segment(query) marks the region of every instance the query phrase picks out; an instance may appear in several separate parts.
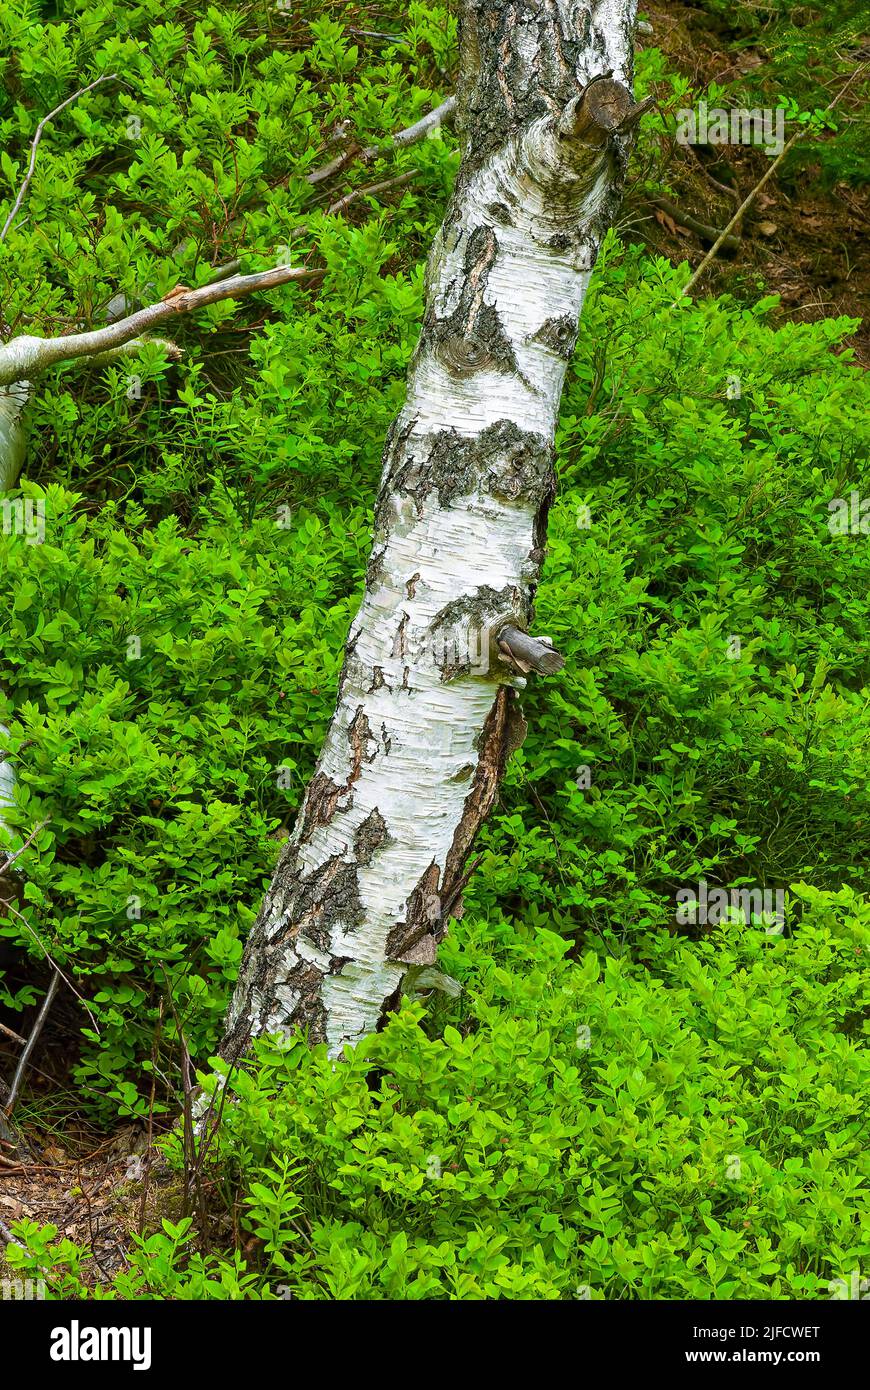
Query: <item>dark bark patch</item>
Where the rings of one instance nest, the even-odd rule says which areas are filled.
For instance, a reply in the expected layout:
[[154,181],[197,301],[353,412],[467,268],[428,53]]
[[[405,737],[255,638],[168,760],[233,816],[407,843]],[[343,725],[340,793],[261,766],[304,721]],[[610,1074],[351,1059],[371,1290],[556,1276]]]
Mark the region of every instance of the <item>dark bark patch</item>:
[[392,655],[394,659],[401,659],[405,657],[406,653],[406,631],[409,620],[408,614],[403,612],[393,642]]
[[511,501],[538,502],[550,486],[553,469],[553,456],[551,448],[540,435],[522,430],[511,421],[501,421],[490,427],[480,441],[487,451],[490,460],[485,469],[482,480],[482,487],[493,495]]
[[348,793],[349,787],[337,784],[324,773],[316,772],[312,778],[307,791],[301,814],[301,826],[300,841],[307,842],[318,827],[327,824],[332,820],[340,799]]
[[288,974],[284,985],[300,996],[293,1012],[293,1019],[304,1020],[309,1043],[315,1045],[326,1041],[326,1012],[322,999],[323,974],[313,963],[301,961]]
[[532,342],[538,342],[566,360],[570,358],[574,350],[578,331],[578,323],[571,314],[547,319],[532,337]]
[[498,241],[493,227],[480,225],[468,237],[464,255],[462,288],[456,308],[446,317],[438,320],[432,311],[425,318],[419,352],[431,350],[442,364],[456,377],[467,377],[484,370],[516,374],[518,368],[513,348],[495,307],[484,300],[489,275],[498,255]]
[[[464,438],[452,429],[438,432],[424,461],[409,457],[396,462],[388,483],[392,493],[410,493],[421,516],[427,498],[434,489],[441,507],[446,507],[458,499],[473,494],[477,488],[511,501],[521,500],[536,504],[552,490],[552,448],[538,433],[521,430],[513,421],[501,420],[489,426],[473,439]],[[420,577],[416,575],[406,582],[407,596],[412,597],[411,587]],[[396,650],[393,655],[400,657],[403,652]]]
[[477,482],[477,474],[474,443],[460,437],[455,430],[439,432],[427,461],[427,471],[430,487],[436,489],[440,506],[445,507],[458,498],[470,495],[475,489]]
[[435,962],[437,941],[444,936],[441,924],[441,898],[438,892],[440,871],[434,860],[409,896],[404,920],[393,927],[388,935],[385,947],[385,955],[389,959],[411,964],[430,964]]
[[[317,828],[330,823],[338,810],[347,811],[353,806],[352,787],[359,778],[364,761],[371,762],[375,754],[368,754],[367,746],[372,737],[368,720],[360,705],[348,730],[348,737],[352,756],[351,767],[346,784],[338,784],[325,773],[317,771],[310,781],[301,813],[300,842],[306,843]],[[342,806],[338,804],[346,797],[350,798]]]
[[331,938],[333,929],[339,927],[344,931],[355,931],[365,918],[359,890],[356,865],[336,856],[327,861],[310,874],[304,877],[297,872],[295,877],[285,882],[285,911],[288,921],[285,933],[275,936],[275,942],[292,941],[299,935],[305,935],[322,953],[331,954]]
[[359,779],[363,762],[373,762],[376,752],[368,753],[368,742],[376,742],[371,731],[368,719],[364,712],[363,707],[359,706],[349,727],[348,734],[349,741],[352,752],[352,765],[347,784],[348,789]]
[[363,866],[371,863],[377,850],[389,842],[390,838],[385,820],[377,808],[374,808],[357,829],[354,840],[354,849],[356,858]]
[[382,578],[383,572],[383,566],[386,548],[383,544],[375,544],[372,549],[366,568],[366,582],[369,589],[375,588]]
[[523,742],[527,729],[515,692],[501,686],[478,741],[479,757],[472,787],[465,802],[461,819],[457,827],[445,862],[442,895],[446,901],[454,897],[463,877],[463,868],[478,831],[494,805],[507,761]]
[[486,210],[489,216],[497,223],[508,226],[513,226],[513,220],[511,211],[507,204],[499,201],[489,204]]

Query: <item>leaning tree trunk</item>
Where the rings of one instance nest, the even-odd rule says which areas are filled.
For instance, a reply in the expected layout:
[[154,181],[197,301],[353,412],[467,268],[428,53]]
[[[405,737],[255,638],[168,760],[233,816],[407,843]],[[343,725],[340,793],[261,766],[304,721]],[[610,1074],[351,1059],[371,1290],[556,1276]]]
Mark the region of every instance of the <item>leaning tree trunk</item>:
[[[0,499],[15,486],[26,454],[26,430],[24,417],[30,390],[29,383],[25,381],[0,387]],[[14,806],[15,775],[12,764],[0,751],[0,850],[7,848],[12,834],[3,816]],[[0,743],[8,736],[8,730],[0,723]]]
[[423,329],[410,370],[406,404],[388,434],[364,599],[348,638],[335,715],[296,825],[247,944],[223,1048],[236,1056],[253,1034],[303,1029],[333,1055],[374,1030],[396,998],[407,966],[430,964],[463,889],[470,847],[495,798],[506,760],[525,732],[516,692],[525,670],[556,670],[562,661],[545,642],[527,637],[544,550],[547,512],[554,491],[553,441],[562,386],[597,249],[618,203],[632,129],[647,102],[635,107],[630,93],[635,0],[465,0],[456,117],[464,152],[451,203],[429,259]]

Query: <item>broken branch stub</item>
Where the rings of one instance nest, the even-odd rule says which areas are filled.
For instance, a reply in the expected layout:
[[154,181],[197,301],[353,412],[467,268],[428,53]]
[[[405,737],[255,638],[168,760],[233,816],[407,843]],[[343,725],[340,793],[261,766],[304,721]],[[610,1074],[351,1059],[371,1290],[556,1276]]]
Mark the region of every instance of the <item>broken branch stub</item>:
[[603,146],[612,134],[630,129],[638,122],[643,114],[655,104],[655,97],[649,97],[637,104],[627,87],[609,77],[602,77],[591,82],[580,95],[571,100],[558,123],[560,136]]
[[497,635],[497,643],[504,656],[525,672],[532,670],[544,675],[554,674],[565,666],[565,658],[554,649],[549,637],[536,638],[507,624]]

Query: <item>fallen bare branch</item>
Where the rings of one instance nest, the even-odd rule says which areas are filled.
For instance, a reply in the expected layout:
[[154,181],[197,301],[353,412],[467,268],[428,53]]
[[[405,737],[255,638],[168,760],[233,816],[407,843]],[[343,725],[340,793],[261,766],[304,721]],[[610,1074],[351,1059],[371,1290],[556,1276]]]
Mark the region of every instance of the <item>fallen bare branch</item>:
[[35,170],[36,154],[44,129],[49,122],[69,105],[104,82],[117,80],[117,74],[109,74],[100,77],[90,84],[78,90],[50,112],[39,123],[31,145],[29,166],[12,208],[0,233],[0,243],[4,240],[22,204]]
[[[455,96],[451,96],[415,123],[392,137],[392,145],[400,147],[404,147],[426,136],[431,130],[452,119],[455,110],[456,100]],[[376,152],[384,147],[374,146],[370,149]]]
[[47,819],[36,826],[17,851],[7,856],[5,860],[0,867],[0,876],[4,876],[13,863],[19,858],[34,840],[41,830],[45,828],[49,823],[49,819]]
[[452,119],[455,109],[455,97],[451,96],[412,125],[396,133],[386,142],[365,147],[354,144],[327,164],[304,176],[309,184],[316,185],[335,175],[357,159],[365,161],[389,152],[393,148],[403,148],[426,136],[432,129]]
[[40,1035],[58,989],[61,976],[56,970],[52,977],[41,1007],[18,1063],[4,1108],[7,1117],[11,1116],[21,1082],[26,1072],[28,1062]]
[[148,330],[178,315],[190,313],[222,300],[240,298],[256,292],[268,290],[292,281],[317,278],[325,274],[325,270],[279,266],[264,272],[229,279],[195,289],[179,286],[154,304],[96,330],[54,338],[21,335],[0,347],[0,386],[27,379],[60,362],[103,353],[121,347]]
[[[650,196],[649,201],[675,223],[692,232],[707,243],[715,243],[720,237],[719,230],[704,223],[666,198],[659,195]],[[721,241],[721,250],[730,254],[735,254],[741,245],[740,236],[728,234]]]

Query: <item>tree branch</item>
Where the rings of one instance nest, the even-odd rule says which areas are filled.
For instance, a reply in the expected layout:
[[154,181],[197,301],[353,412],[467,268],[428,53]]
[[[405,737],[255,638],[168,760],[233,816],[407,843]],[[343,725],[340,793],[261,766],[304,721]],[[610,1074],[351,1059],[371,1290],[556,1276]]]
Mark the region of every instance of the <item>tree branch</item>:
[[564,657],[554,649],[548,638],[535,638],[511,625],[506,625],[497,633],[497,643],[503,655],[522,671],[528,672],[531,668],[541,674],[553,674],[561,670],[565,663]]
[[35,170],[36,156],[37,149],[46,125],[69,105],[102,83],[117,79],[117,74],[102,75],[89,85],[78,90],[50,112],[39,123],[32,142],[28,169],[12,208],[0,233],[0,243],[4,240],[22,204]]
[[4,1108],[6,1116],[10,1116],[14,1107],[19,1087],[26,1072],[28,1063],[45,1022],[58,989],[61,977],[58,971],[54,971],[40,1010],[19,1060],[6,1101]]
[[259,291],[271,289],[294,280],[312,279],[325,275],[325,270],[279,266],[264,272],[233,278],[193,290],[183,286],[177,287],[157,303],[93,331],[52,338],[23,335],[0,347],[0,386],[27,379],[60,362],[110,351],[121,347],[148,330],[178,315],[190,313],[222,300],[240,298]]
[[413,143],[427,135],[433,129],[452,118],[456,103],[455,96],[451,96],[438,106],[412,125],[396,133],[385,143],[362,147],[355,144],[327,164],[308,173],[305,178],[309,184],[317,185],[337,173],[357,159],[365,161],[389,152],[393,147],[402,148]]
[[7,855],[4,861],[0,866],[0,877],[4,877],[8,870],[32,843],[40,832],[50,823],[50,819],[48,818],[37,825],[27,837],[19,849],[13,853]]

